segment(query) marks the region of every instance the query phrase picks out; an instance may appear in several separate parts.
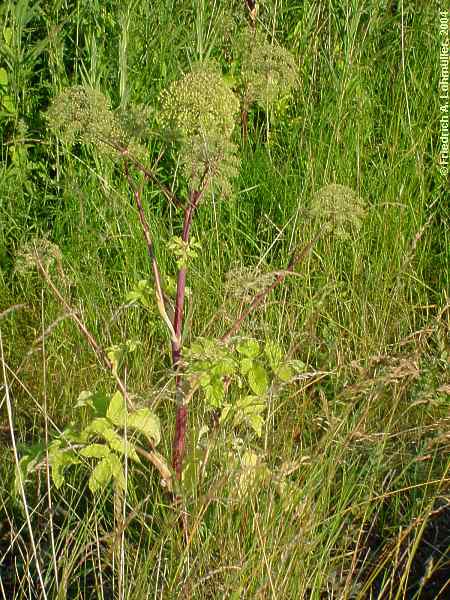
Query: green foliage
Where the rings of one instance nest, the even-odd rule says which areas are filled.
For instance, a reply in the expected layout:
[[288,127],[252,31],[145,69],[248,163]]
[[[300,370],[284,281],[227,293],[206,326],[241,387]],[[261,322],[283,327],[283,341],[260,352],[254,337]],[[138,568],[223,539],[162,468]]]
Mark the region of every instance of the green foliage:
[[[263,352],[258,341],[253,338],[240,338],[229,344],[209,339],[198,339],[185,351],[186,369],[191,378],[191,385],[198,383],[203,392],[207,406],[212,409],[220,410],[220,422],[236,428],[243,425],[249,428],[260,438],[265,421],[263,415],[266,408],[267,395],[273,387],[273,383],[277,382],[277,386],[291,382],[297,373],[304,370],[305,365],[297,361],[284,359],[282,349],[276,342],[269,340],[265,343]],[[229,398],[234,398],[234,402],[230,403]]]
[[78,407],[88,407],[92,412],[93,417],[84,429],[79,430],[72,426],[66,429],[50,443],[47,452],[42,444],[23,448],[23,453],[15,478],[15,488],[17,497],[20,476],[25,483],[30,474],[37,469],[39,464],[46,460],[47,454],[53,482],[57,489],[61,488],[65,482],[65,471],[69,466],[82,464],[82,459],[97,461],[89,477],[89,487],[92,492],[104,491],[112,480],[118,489],[125,489],[125,477],[122,462],[125,457],[136,463],[140,464],[136,443],[123,435],[125,431],[144,436],[147,444],[154,448],[160,443],[161,435],[159,419],[149,408],[144,407],[128,412],[125,400],[121,393],[117,392],[111,396],[101,393],[82,392],[77,403]]
[[177,267],[180,269],[188,266],[189,261],[198,257],[197,250],[201,250],[201,244],[192,236],[189,241],[184,241],[180,236],[174,236],[168,244],[168,249],[173,253],[176,258]]
[[139,340],[126,340],[125,342],[120,344],[116,344],[107,348],[107,355],[112,365],[112,371],[114,375],[118,375],[118,370],[128,355],[136,351],[136,350],[140,344]]

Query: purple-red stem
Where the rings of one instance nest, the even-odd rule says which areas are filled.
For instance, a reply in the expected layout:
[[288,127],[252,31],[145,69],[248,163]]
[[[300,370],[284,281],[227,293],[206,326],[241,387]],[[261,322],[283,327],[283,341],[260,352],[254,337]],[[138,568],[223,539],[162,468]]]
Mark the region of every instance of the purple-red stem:
[[285,271],[278,274],[274,282],[257,294],[242,315],[236,320],[232,326],[222,338],[222,341],[227,341],[231,337],[238,332],[241,327],[244,320],[265,300],[266,296],[282,282],[288,274],[292,272],[298,263],[305,258],[311,248],[320,236],[319,234],[299,251],[293,254]]
[[[178,273],[176,298],[174,318],[173,322],[176,340],[172,342],[172,360],[173,366],[176,372],[176,398],[177,406],[175,428],[175,432],[173,444],[172,465],[176,475],[177,479],[181,479],[184,454],[185,452],[187,424],[187,406],[184,400],[184,393],[182,387],[182,382],[179,369],[181,357],[181,342],[186,284],[187,267],[183,266]],[[202,195],[202,191],[194,191],[190,193],[189,203],[184,212],[184,219],[182,235],[182,240],[188,243],[193,216]]]

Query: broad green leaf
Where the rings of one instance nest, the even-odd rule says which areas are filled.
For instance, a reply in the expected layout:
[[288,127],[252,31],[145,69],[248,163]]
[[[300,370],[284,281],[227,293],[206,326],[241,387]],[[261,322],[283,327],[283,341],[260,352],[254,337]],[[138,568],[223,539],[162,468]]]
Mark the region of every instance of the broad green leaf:
[[250,358],[243,358],[240,362],[240,370],[243,375],[247,375],[252,368],[253,366],[253,360]]
[[63,484],[65,479],[64,474],[65,468],[71,465],[77,464],[80,462],[73,450],[56,448],[49,451],[49,460],[52,468],[51,472],[53,481],[58,490]]
[[217,377],[231,376],[235,371],[235,362],[229,357],[225,357],[213,366],[212,370],[212,374],[219,376]]
[[246,420],[258,437],[261,437],[262,433],[262,429],[264,425],[264,419],[258,414],[253,414],[246,416]]
[[122,490],[125,490],[125,478],[124,471],[122,463],[118,457],[113,454],[111,454],[105,459],[109,461],[112,475],[114,479],[116,486]]
[[43,447],[42,449],[42,453],[33,453],[22,457],[19,462],[18,467],[16,466],[15,472],[14,483],[14,492],[17,499],[21,501],[22,499],[21,492],[20,479],[25,488],[28,479],[28,475],[33,472],[35,468],[38,463],[43,457]]
[[211,378],[209,374],[205,372],[203,373],[201,373],[199,377],[199,382],[201,387],[205,387],[210,384]]
[[232,405],[228,404],[225,404],[221,413],[219,421],[220,423],[224,423],[229,415],[232,408]]
[[13,31],[11,27],[7,27],[3,29],[3,34],[6,45],[7,46],[9,47],[11,44],[12,37],[13,33]]
[[12,96],[8,95],[3,95],[5,96],[0,97],[0,103],[7,112],[7,113],[14,114],[16,111],[15,105]]
[[95,467],[90,477],[88,482],[90,490],[94,493],[98,491],[104,490],[111,480],[113,474],[111,462],[108,457],[101,460]]
[[204,347],[202,341],[203,340],[198,340],[194,342],[193,342],[190,347],[187,351],[188,357],[189,355],[194,356],[202,356],[204,353]]
[[106,440],[111,448],[116,451],[123,455],[127,455],[129,459],[130,459],[136,462],[140,462],[139,456],[137,454],[134,445],[128,440],[123,439],[118,433],[110,429],[105,431],[102,435]]
[[111,451],[109,447],[104,444],[100,444],[94,443],[84,448],[80,451],[80,455],[87,458],[95,458],[99,459],[104,458],[110,455]]
[[261,400],[261,396],[253,396],[249,395],[242,398],[236,403],[236,407],[246,415],[256,414],[260,414],[265,410],[266,406]]
[[279,344],[274,341],[270,340],[267,341],[265,346],[264,351],[266,355],[270,366],[273,371],[276,371],[279,367],[281,363],[283,354],[282,350]]
[[92,401],[93,394],[92,392],[87,390],[83,390],[79,395],[76,402],[75,407],[76,408],[80,408],[88,406],[89,407],[93,408]]
[[237,345],[236,350],[241,354],[249,358],[254,358],[258,356],[260,352],[260,347],[258,341],[254,339],[248,339],[243,341]]
[[116,426],[120,427],[124,427],[127,413],[125,402],[123,396],[120,391],[117,391],[111,398],[106,415]]
[[119,366],[124,354],[124,350],[123,346],[119,345],[113,345],[107,349],[107,356],[111,362],[112,368],[113,375],[117,375]]
[[151,440],[153,445],[156,446],[159,444],[161,436],[161,431],[159,418],[148,408],[144,407],[135,411],[129,415],[127,424],[128,428],[133,429],[144,434],[147,438]]
[[250,387],[255,394],[259,396],[263,395],[267,392],[268,386],[268,379],[266,371],[262,365],[256,362],[253,367],[248,374],[248,380]]
[[221,380],[217,380],[210,385],[206,386],[205,391],[207,401],[211,407],[216,408],[220,408],[222,405],[225,393],[224,392],[224,385]]
[[283,364],[273,370],[275,371],[276,376],[284,382],[288,382],[293,378],[294,374],[293,370],[292,369],[289,365],[290,364]]
[[92,409],[96,417],[105,417],[110,401],[110,396],[102,392],[98,392],[82,391],[78,397],[77,402],[75,406],[78,408],[83,407],[88,407]]
[[152,289],[150,284],[148,280],[142,278],[137,284],[135,288],[126,295],[126,300],[130,302],[140,302],[144,307],[148,308],[152,308]]
[[92,434],[102,436],[104,437],[106,431],[114,431],[111,426],[111,422],[107,419],[103,417],[98,417],[93,419],[90,424],[86,427],[84,431],[92,435]]
[[296,373],[301,373],[305,372],[307,368],[306,364],[299,360],[290,360],[288,364]]
[[60,438],[66,442],[74,444],[84,444],[88,442],[89,438],[89,434],[84,430],[80,431],[75,425],[74,423],[70,423],[68,427],[63,430],[60,436]]

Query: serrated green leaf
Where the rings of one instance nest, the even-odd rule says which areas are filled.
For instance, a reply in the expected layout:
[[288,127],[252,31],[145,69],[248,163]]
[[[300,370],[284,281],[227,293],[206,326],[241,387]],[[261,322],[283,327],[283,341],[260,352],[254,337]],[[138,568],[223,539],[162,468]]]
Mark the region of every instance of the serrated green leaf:
[[118,427],[124,427],[127,415],[127,411],[123,396],[120,391],[117,391],[111,398],[106,415],[108,419]]
[[258,414],[252,414],[247,416],[246,417],[246,421],[250,426],[258,437],[261,437],[264,424],[264,419]]
[[139,456],[137,454],[134,445],[128,440],[123,439],[118,433],[110,429],[105,431],[102,435],[106,440],[111,448],[116,451],[123,455],[127,455],[129,459],[130,459],[136,462],[140,462]]
[[125,490],[125,478],[123,465],[119,458],[115,454],[110,454],[107,458],[110,464],[112,476],[114,480],[117,487],[122,490]]
[[274,369],[276,376],[284,382],[288,382],[293,378],[294,374],[293,370],[292,369],[289,365],[290,364],[283,364],[278,367],[279,368]]
[[89,479],[88,483],[90,490],[94,493],[98,491],[104,490],[111,480],[113,474],[112,471],[112,466],[111,462],[108,457],[101,460],[95,467]]
[[65,481],[64,472],[66,468],[71,465],[78,464],[80,461],[72,450],[54,448],[51,452],[49,451],[49,461],[51,465],[51,475],[56,488],[60,489]]
[[266,355],[270,366],[273,371],[276,371],[279,367],[281,363],[283,354],[282,350],[279,344],[276,341],[268,340],[265,345],[264,351]]
[[254,339],[250,338],[250,339],[245,340],[237,345],[236,350],[241,354],[249,358],[254,358],[258,356],[260,352],[260,347],[258,341]]
[[158,445],[160,441],[161,435],[160,421],[156,414],[152,412],[149,408],[142,408],[135,411],[128,416],[128,422],[127,424],[128,428],[133,429],[145,435],[151,441],[154,446]]
[[247,375],[250,370],[252,369],[253,365],[253,360],[250,358],[243,358],[240,362],[240,370],[243,375]]
[[224,390],[224,385],[221,380],[217,380],[212,383],[205,388],[206,399],[209,405],[214,408],[220,408],[222,405],[225,393]]
[[219,377],[231,376],[235,371],[235,362],[229,357],[223,357],[220,361],[216,363],[212,369],[213,374]]
[[248,379],[249,385],[252,390],[256,395],[260,396],[264,395],[267,391],[268,387],[268,379],[266,371],[263,366],[259,363],[255,363],[253,367],[248,374]]
[[98,458],[96,459],[104,458],[110,455],[111,451],[109,447],[104,444],[100,444],[94,443],[80,450],[80,455],[87,458]]

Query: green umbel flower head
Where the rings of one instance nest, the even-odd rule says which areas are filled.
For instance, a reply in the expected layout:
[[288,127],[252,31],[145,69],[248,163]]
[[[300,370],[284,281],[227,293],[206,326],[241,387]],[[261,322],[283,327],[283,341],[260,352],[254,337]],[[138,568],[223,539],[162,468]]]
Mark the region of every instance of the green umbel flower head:
[[62,140],[70,144],[77,141],[85,143],[105,144],[109,141],[124,145],[126,136],[115,115],[111,110],[109,101],[100,91],[80,86],[74,86],[63,91],[55,98],[47,113],[47,117],[50,129],[54,131]]
[[351,230],[357,230],[361,227],[363,219],[366,213],[366,209],[364,201],[357,195],[355,191],[346,186],[337,184],[330,184],[320,189],[312,199],[311,208],[311,214],[321,225],[325,231],[333,232],[338,238],[345,239],[349,239]]
[[239,101],[218,71],[211,65],[201,65],[195,67],[192,72],[171,84],[161,95],[160,123],[163,128],[174,133],[178,142],[177,151],[183,173],[191,188],[198,189],[207,179],[209,188],[216,188],[226,195],[230,192],[230,179],[237,174],[238,162],[236,155],[236,146],[232,143],[231,138],[239,109]]
[[233,131],[239,106],[238,100],[219,72],[211,66],[199,65],[179,80],[172,83],[161,95],[161,107],[160,118],[162,126],[172,129],[185,138],[190,139],[197,135],[206,138],[213,136],[221,136],[225,139],[229,139]]
[[255,102],[266,108],[290,92],[298,83],[297,67],[294,57],[290,52],[275,41],[270,42],[262,32],[245,29],[237,39],[235,52],[240,65],[240,77],[241,93],[245,104],[250,105]]

